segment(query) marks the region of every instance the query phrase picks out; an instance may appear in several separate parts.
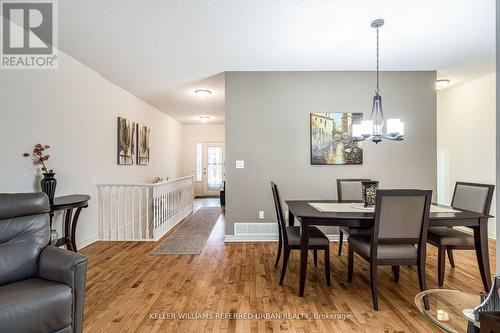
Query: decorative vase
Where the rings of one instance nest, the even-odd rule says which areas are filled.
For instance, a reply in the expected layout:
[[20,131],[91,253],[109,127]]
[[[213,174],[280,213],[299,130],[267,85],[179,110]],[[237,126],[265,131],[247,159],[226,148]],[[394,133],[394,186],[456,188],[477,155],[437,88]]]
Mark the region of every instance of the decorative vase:
[[43,173],[43,177],[40,183],[42,191],[49,197],[49,200],[50,204],[53,204],[54,197],[57,183],[57,181],[54,177],[55,173]]
[[365,207],[374,206],[376,201],[376,193],[378,189],[379,182],[377,181],[363,181],[362,184],[362,192],[363,202]]

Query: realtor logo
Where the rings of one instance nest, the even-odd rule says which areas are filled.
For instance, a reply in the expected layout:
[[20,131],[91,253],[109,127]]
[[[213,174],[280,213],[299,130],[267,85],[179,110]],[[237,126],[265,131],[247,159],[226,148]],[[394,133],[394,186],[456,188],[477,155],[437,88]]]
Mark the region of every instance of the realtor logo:
[[1,55],[0,68],[5,69],[57,69],[57,5],[56,0],[33,0],[29,1],[11,0],[0,0],[1,6],[1,17],[2,21],[1,28]]

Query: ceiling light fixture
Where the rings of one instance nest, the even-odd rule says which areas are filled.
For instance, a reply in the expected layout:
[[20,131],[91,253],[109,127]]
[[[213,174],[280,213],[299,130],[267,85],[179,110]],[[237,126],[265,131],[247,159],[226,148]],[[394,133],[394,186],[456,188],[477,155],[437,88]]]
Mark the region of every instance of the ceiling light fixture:
[[382,98],[380,94],[379,81],[379,28],[384,25],[384,19],[377,19],[371,22],[371,27],[376,29],[376,85],[375,94],[372,107],[371,120],[365,120],[360,123],[362,124],[354,124],[352,127],[352,140],[356,142],[357,141],[370,140],[378,144],[383,139],[387,139],[395,141],[402,141],[404,138],[404,123],[397,119],[388,119],[386,135],[383,134],[382,130],[384,126],[384,118],[382,104]]
[[206,89],[197,89],[199,90],[195,90],[195,92],[194,92],[196,96],[202,99],[205,99],[209,97],[212,93],[210,90]]
[[199,119],[203,121],[211,120],[210,119],[210,117],[208,116],[199,116]]
[[435,89],[438,91],[439,91],[448,87],[450,82],[450,80],[446,79],[440,79],[436,81],[435,85]]

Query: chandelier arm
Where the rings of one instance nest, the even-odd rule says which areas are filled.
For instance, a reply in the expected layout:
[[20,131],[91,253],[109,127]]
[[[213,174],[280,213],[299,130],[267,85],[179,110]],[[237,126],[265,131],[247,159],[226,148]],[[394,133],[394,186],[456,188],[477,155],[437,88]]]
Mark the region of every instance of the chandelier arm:
[[385,139],[393,141],[403,141],[404,139],[404,135],[390,136],[384,135],[386,136],[381,136]]
[[369,136],[353,137],[351,138],[353,142],[371,141],[375,141],[372,139],[377,139],[375,140],[379,142],[383,139],[394,141],[403,141],[404,139],[404,135],[390,136],[386,135],[376,136],[371,135],[373,136]]

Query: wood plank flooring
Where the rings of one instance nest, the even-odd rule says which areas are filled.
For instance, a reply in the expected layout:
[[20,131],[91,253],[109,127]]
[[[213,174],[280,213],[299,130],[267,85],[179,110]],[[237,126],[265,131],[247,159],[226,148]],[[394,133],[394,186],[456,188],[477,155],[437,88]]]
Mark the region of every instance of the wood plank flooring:
[[[84,332],[330,332],[437,332],[436,328],[426,322],[413,304],[413,298],[419,292],[416,268],[401,267],[400,283],[395,283],[390,267],[378,269],[380,312],[372,309],[367,263],[359,257],[355,258],[355,269],[353,282],[347,283],[347,265],[345,251],[341,257],[337,256],[337,243],[331,243],[332,285],[328,288],[324,280],[322,255],[316,269],[310,259],[304,298],[298,297],[299,257],[297,251],[292,254],[283,287],[278,285],[280,268],[273,268],[277,243],[224,243],[224,219],[222,215],[200,255],[176,255],[152,256],[148,254],[157,244],[152,242],[96,242],[80,251],[89,256],[84,321]],[[479,294],[482,284],[473,251],[455,251],[456,268],[446,267],[445,288],[462,290]],[[427,288],[437,288],[437,265],[435,248],[428,246],[427,269]],[[282,315],[282,319],[250,319],[220,318],[217,313],[236,316],[250,313],[254,316],[265,313]],[[213,206],[218,203],[215,199],[196,200],[197,206]],[[313,318],[314,313],[344,317],[317,319]],[[491,265],[494,273],[494,242],[490,241]],[[192,319],[179,319],[181,314],[189,314]]]

